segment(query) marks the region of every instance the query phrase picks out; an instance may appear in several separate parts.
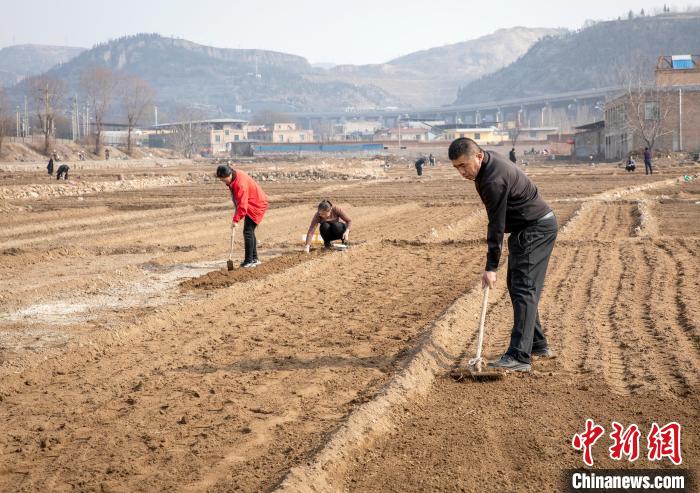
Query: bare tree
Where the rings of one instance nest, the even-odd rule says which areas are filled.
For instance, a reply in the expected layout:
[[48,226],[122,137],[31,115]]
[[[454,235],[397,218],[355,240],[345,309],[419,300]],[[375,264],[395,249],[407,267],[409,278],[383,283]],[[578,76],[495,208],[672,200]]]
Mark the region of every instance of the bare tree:
[[117,89],[119,84],[119,76],[109,68],[105,67],[93,67],[84,71],[81,75],[81,85],[86,94],[89,103],[93,112],[95,120],[95,154],[99,156],[101,148],[101,136],[103,129],[105,117],[110,108]]
[[173,113],[173,120],[170,126],[171,131],[170,135],[170,139],[175,150],[179,152],[185,157],[189,159],[193,158],[196,154],[198,149],[208,144],[208,128],[201,122],[204,117],[204,113],[197,108],[186,106],[179,106]]
[[515,147],[521,132],[520,115],[518,112],[516,119],[514,127],[510,128],[508,131],[510,141],[513,148]]
[[154,91],[148,82],[133,76],[127,75],[122,78],[121,85],[121,102],[127,118],[128,129],[127,146],[127,154],[131,155],[132,149],[132,141],[131,137],[134,126],[139,123],[145,112],[152,104],[154,96]]
[[62,102],[66,93],[65,83],[60,79],[47,75],[40,75],[27,80],[26,86],[29,98],[34,102],[35,107],[44,137],[44,153],[49,155],[50,142],[51,136],[54,135],[56,113],[57,109]]
[[674,132],[669,127],[668,122],[671,111],[671,106],[668,102],[667,93],[655,81],[651,81],[639,75],[631,75],[625,85],[624,114],[624,123],[628,130],[641,139],[649,149],[653,149],[659,138]]

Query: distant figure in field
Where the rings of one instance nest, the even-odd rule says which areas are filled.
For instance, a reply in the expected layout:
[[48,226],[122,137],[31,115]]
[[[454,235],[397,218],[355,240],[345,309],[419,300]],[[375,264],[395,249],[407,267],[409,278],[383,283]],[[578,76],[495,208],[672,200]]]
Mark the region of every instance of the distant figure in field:
[[628,172],[634,172],[636,168],[636,164],[634,159],[632,155],[631,154],[628,158],[625,168]]
[[109,160],[110,156],[110,152],[108,148],[105,148],[105,160]]
[[415,166],[417,174],[417,176],[422,176],[423,172],[423,168],[426,162],[426,158],[424,156],[420,156],[416,162],[415,161]]
[[517,163],[517,159],[515,151],[515,150],[514,146],[510,151],[509,154],[509,158],[511,162],[516,163]]
[[652,165],[651,158],[652,160],[652,154],[649,148],[645,147],[644,153],[645,175],[649,175],[653,174]]
[[429,155],[429,164],[431,167],[435,167],[436,165],[436,160],[433,154],[431,152]]
[[48,175],[51,176],[53,175],[54,169],[54,163],[53,156],[51,156],[48,162],[47,167]]
[[60,180],[62,176],[64,180],[68,180],[68,173],[70,168],[67,164],[63,164],[58,167],[56,176],[58,181],[59,180]]
[[332,204],[329,200],[324,200],[318,204],[317,211],[313,217],[307,233],[305,248],[305,252],[309,253],[312,239],[318,225],[320,225],[320,234],[324,241],[324,248],[330,248],[333,240],[342,240],[342,244],[347,244],[347,242],[352,222],[351,218],[343,212],[341,208]]

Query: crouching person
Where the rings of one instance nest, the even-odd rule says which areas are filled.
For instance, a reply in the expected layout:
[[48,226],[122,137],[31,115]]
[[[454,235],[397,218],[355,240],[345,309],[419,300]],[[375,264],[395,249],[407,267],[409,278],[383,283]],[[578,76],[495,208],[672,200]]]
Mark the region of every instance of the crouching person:
[[334,206],[329,200],[323,200],[318,206],[317,210],[312,219],[306,238],[305,251],[309,252],[312,239],[317,227],[320,225],[320,234],[324,241],[324,248],[330,248],[333,240],[342,240],[343,244],[347,244],[352,221],[338,206]]
[[57,170],[56,179],[59,180],[62,178],[65,180],[68,180],[68,173],[70,169],[68,165],[64,164],[63,164],[59,166]]
[[235,229],[240,220],[244,219],[244,227],[243,231],[245,255],[240,267],[249,268],[257,267],[261,262],[258,257],[255,230],[262,220],[269,205],[268,197],[255,180],[241,170],[235,170],[226,165],[219,165],[215,174],[229,189],[235,208],[235,212],[232,221],[232,226],[235,234]]

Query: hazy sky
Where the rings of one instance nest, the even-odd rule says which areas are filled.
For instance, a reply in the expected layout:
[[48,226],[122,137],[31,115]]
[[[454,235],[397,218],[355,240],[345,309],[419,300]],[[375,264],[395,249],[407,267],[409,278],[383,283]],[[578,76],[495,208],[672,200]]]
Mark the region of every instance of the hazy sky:
[[[579,28],[587,19],[604,20],[625,16],[629,9],[650,11],[661,8],[664,3],[633,0],[585,0],[574,2],[554,2],[550,0],[453,1],[441,0],[387,0],[248,0],[113,0],[108,2],[97,0],[0,0],[0,47],[23,43],[52,44],[88,47],[108,39],[141,32],[155,32],[168,36],[172,35],[215,47],[268,49],[305,56],[310,62],[354,63],[380,63],[414,51],[475,38],[502,28],[517,26]],[[677,5],[682,9],[695,1]]]

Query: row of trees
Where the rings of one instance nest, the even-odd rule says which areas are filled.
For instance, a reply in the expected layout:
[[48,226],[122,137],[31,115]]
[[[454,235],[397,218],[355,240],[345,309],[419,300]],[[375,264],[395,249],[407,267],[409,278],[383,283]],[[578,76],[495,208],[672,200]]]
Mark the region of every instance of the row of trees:
[[[127,144],[127,153],[132,154],[132,131],[152,105],[155,93],[149,83],[135,76],[116,72],[106,67],[92,67],[81,74],[80,87],[87,102],[93,121],[94,153],[99,154],[101,150],[101,141],[107,117],[119,112],[126,121],[128,131]],[[68,105],[67,86],[64,80],[45,74],[25,79],[26,95],[38,120],[41,132],[44,136],[44,152],[48,155],[57,118]],[[0,132],[7,131],[8,109],[0,93]]]

